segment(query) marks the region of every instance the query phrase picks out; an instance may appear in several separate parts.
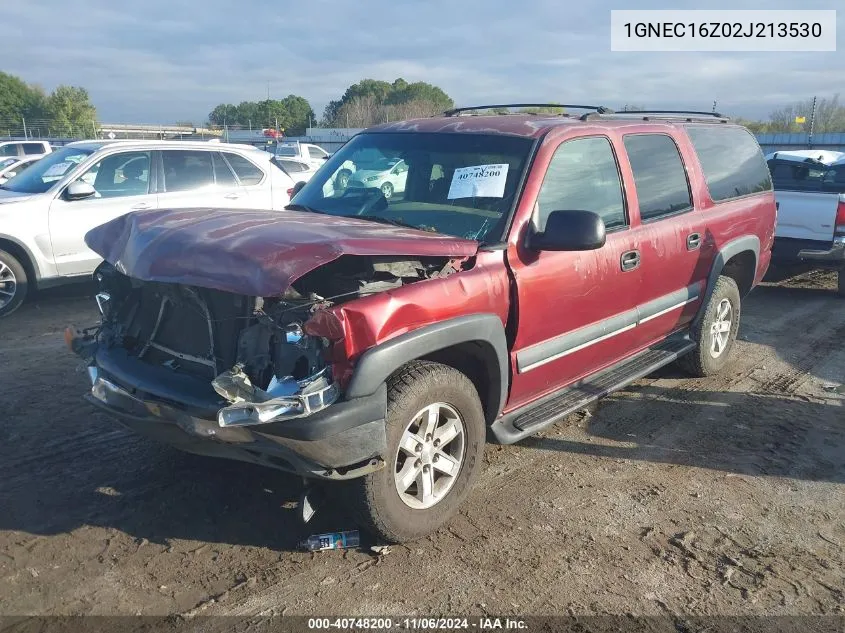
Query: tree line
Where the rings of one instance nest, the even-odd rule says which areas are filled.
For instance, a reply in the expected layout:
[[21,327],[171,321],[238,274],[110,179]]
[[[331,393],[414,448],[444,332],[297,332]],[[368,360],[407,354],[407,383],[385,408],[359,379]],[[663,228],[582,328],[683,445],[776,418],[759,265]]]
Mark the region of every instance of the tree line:
[[0,133],[21,134],[41,136],[73,136],[77,135],[90,136],[96,131],[97,112],[86,90],[78,86],[60,85],[49,94],[40,86],[28,84],[15,76],[0,71]]
[[[454,107],[454,100],[441,88],[425,82],[409,82],[399,77],[392,82],[372,79],[364,79],[348,87],[338,99],[330,101],[319,119],[306,98],[292,94],[284,98],[217,105],[208,115],[209,125],[259,129],[282,129],[288,136],[301,135],[310,126],[362,128],[381,123],[435,115]],[[21,135],[26,127],[26,133],[38,136],[88,136],[97,131],[97,112],[85,88],[62,84],[49,93],[39,86],[27,83],[18,77],[0,71],[0,134]],[[845,106],[837,95],[817,99],[814,117],[812,99],[802,100],[775,110],[764,120],[736,119],[755,133],[774,132],[809,132],[812,123],[814,133],[845,132]],[[552,105],[544,108],[523,108],[523,112],[557,114],[563,113],[563,108]],[[617,110],[632,112],[645,109],[644,106],[626,104]]]

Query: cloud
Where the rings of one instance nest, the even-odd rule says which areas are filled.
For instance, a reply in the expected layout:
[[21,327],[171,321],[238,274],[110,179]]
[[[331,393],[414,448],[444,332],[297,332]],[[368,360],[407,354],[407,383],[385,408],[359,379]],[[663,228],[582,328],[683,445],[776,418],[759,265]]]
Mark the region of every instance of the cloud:
[[[831,95],[845,83],[845,57],[841,53],[621,53],[609,51],[610,0],[565,5],[556,0],[515,3],[509,0],[430,0],[424,3],[375,0],[357,4],[330,0],[271,4],[257,0],[206,0],[199,9],[194,3],[151,0],[128,11],[112,0],[86,0],[83,4],[43,0],[5,5],[4,23],[17,25],[0,40],[4,69],[49,90],[62,82],[87,87],[104,121],[164,123],[187,119],[202,122],[215,104],[265,98],[268,88],[275,98],[297,93],[307,98],[319,115],[327,102],[340,96],[347,86],[363,78],[421,80],[439,85],[460,104],[511,101],[598,102],[615,108],[631,102],[651,107],[708,109],[715,99],[722,111],[745,116],[764,116],[774,108],[815,95]],[[746,1],[741,8],[793,9],[795,4],[786,0]],[[839,47],[845,46],[845,11],[838,12]],[[830,1],[804,0],[803,9],[832,8]],[[694,0],[672,0],[672,9],[700,8]],[[638,1],[638,9],[666,8],[666,2]]]

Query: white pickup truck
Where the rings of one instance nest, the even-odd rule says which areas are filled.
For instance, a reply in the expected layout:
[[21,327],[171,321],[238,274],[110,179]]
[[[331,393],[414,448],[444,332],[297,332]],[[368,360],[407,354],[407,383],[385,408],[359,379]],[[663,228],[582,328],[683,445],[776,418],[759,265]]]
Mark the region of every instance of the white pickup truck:
[[778,208],[778,218],[772,262],[774,268],[793,274],[816,269],[838,269],[838,293],[845,297],[845,153],[820,150],[779,151],[766,156],[773,182]]

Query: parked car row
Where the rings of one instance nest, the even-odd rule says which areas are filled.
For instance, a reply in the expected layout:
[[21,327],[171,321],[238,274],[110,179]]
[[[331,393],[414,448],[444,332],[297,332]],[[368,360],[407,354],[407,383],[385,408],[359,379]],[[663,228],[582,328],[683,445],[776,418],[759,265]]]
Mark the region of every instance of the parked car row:
[[90,229],[131,211],[162,209],[211,209],[216,208],[281,210],[288,204],[295,181],[273,162],[272,154],[246,146],[177,141],[91,141],[72,143],[48,154],[0,186],[0,316],[9,313],[22,304],[29,289],[88,279],[102,259],[85,245],[85,235]]

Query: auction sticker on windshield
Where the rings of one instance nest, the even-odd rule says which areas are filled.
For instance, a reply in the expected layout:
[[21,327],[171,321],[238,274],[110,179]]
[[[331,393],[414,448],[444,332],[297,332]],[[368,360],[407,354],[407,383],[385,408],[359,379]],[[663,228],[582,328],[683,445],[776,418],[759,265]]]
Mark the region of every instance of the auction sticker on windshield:
[[449,200],[472,197],[484,197],[503,198],[509,164],[488,164],[459,168],[455,170],[447,196]]
[[49,167],[43,174],[43,178],[56,177],[60,177],[74,164],[71,162],[60,162]]

